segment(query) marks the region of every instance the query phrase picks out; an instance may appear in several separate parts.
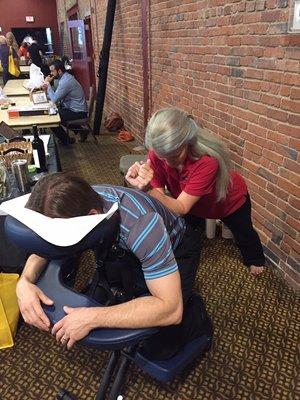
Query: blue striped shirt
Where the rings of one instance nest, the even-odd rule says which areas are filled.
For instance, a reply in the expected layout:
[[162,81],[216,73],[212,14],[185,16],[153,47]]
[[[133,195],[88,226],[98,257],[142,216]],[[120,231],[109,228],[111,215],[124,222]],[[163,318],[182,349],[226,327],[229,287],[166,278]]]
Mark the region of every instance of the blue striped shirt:
[[144,192],[122,187],[106,185],[94,186],[95,191],[100,194],[104,201],[104,212],[107,212],[114,202],[119,203],[120,219],[119,245],[123,248],[132,251],[141,262],[145,280],[160,278],[175,272],[178,268],[173,252],[177,247],[181,240],[185,231],[185,223],[182,218],[168,210],[161,203]]

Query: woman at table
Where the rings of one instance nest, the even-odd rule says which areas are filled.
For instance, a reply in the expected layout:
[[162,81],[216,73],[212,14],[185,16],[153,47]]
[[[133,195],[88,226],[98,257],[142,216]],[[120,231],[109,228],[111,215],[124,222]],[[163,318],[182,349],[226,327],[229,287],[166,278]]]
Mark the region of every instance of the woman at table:
[[23,42],[20,47],[18,51],[18,55],[21,57],[25,57],[24,58],[27,66],[29,58],[28,55],[28,44],[29,43]]
[[[193,118],[185,112],[178,109],[166,108],[155,113],[149,121],[146,132],[146,147],[150,149],[147,163],[135,163],[128,171],[126,179],[132,186],[144,190],[148,189],[151,182],[151,195],[160,201],[172,211],[182,215],[189,214],[191,223],[195,224],[202,218],[221,219],[231,231],[242,255],[244,264],[249,267],[252,274],[257,275],[263,272],[265,259],[260,239],[252,224],[251,217],[251,203],[246,184],[241,175],[230,169],[230,161],[228,152],[224,144],[221,140],[204,129],[198,127]],[[166,187],[172,197],[165,194]]]
[[49,66],[43,63],[43,59],[44,57],[42,48],[35,37],[33,37],[33,41],[31,45],[28,48],[28,53],[30,57],[32,63],[39,67],[45,76],[49,76],[50,72]]
[[[0,58],[1,64],[3,71],[3,80],[4,86],[8,80],[11,79],[15,79],[15,77],[8,72],[9,59],[10,47],[7,43],[7,41],[5,37],[4,36],[0,36]],[[12,48],[11,47],[15,64],[19,66],[18,56],[14,49]]]

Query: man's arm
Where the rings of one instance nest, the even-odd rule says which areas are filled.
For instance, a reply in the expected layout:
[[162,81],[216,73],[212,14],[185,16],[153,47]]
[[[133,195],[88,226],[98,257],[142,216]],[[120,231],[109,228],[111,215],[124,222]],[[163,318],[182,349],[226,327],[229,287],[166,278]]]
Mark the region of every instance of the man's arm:
[[71,348],[75,342],[86,336],[92,329],[99,328],[130,328],[130,329],[172,325],[180,323],[182,318],[183,306],[180,277],[179,272],[175,272],[161,278],[146,281],[151,296],[141,297],[119,305],[108,307],[76,308],[64,307],[67,316],[54,325],[52,332],[56,337],[57,341],[61,341],[63,337],[68,340],[67,347]]
[[48,331],[50,328],[50,322],[43,310],[41,306],[41,302],[48,305],[52,305],[53,301],[50,299],[34,284],[47,264],[47,260],[34,254],[32,254],[27,261],[22,274],[18,282],[16,290],[20,311],[26,323],[30,324],[40,329]]
[[[60,82],[55,92],[49,83],[47,89],[47,93],[49,97],[52,102],[56,103],[62,100],[66,97],[70,90],[68,84],[67,84],[64,82]],[[47,83],[47,78],[45,80]]]

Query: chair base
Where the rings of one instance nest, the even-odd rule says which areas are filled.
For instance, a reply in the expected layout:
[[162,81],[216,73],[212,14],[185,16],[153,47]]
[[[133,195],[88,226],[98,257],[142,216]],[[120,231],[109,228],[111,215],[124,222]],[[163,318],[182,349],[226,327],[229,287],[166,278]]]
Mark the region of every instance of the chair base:
[[182,350],[173,357],[167,360],[151,360],[147,358],[143,354],[141,350],[137,351],[135,358],[135,362],[142,370],[161,382],[165,383],[172,380],[176,375],[183,371],[184,368],[189,364],[197,357],[203,354],[210,349],[212,340],[212,338],[206,335],[202,335],[201,337],[197,338],[190,342],[185,345]]

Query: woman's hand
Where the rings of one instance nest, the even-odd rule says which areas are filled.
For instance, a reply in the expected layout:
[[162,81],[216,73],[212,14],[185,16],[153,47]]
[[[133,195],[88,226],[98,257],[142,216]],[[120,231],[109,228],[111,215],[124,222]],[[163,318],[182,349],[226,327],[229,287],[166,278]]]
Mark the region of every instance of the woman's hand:
[[65,306],[64,309],[67,315],[55,324],[52,329],[52,333],[56,338],[57,342],[60,342],[65,345],[69,349],[78,341],[87,336],[92,329],[93,313],[93,307],[89,308],[83,307],[73,308]]
[[41,306],[41,302],[47,305],[52,305],[53,301],[46,296],[36,285],[32,283],[25,277],[21,277],[17,283],[16,292],[20,311],[23,317],[25,322],[38,328],[45,331],[49,331],[51,325],[49,320]]
[[154,173],[153,169],[151,167],[150,161],[148,158],[147,162],[136,162],[129,168],[125,178],[130,185],[137,189],[145,191],[148,190],[151,180],[153,179]]

